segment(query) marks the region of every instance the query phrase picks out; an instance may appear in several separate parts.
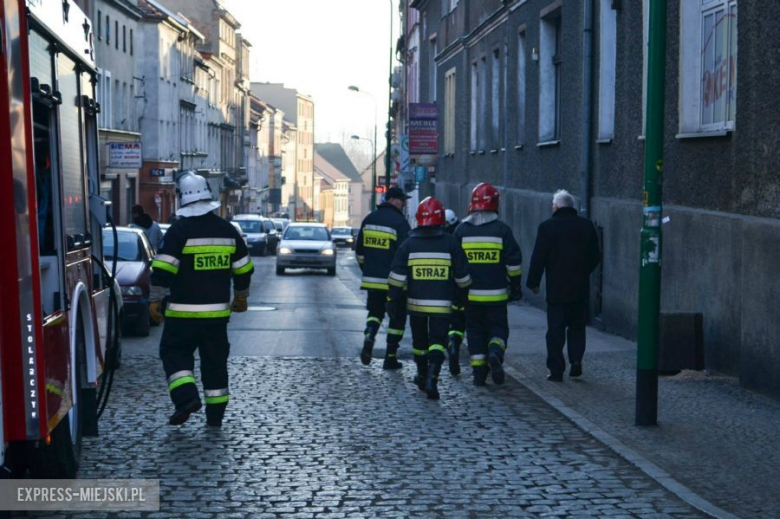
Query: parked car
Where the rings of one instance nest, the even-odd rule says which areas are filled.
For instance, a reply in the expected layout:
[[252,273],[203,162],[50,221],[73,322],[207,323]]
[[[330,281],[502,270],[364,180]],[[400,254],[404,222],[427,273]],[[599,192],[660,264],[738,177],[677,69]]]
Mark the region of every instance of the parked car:
[[276,264],[276,275],[283,275],[287,268],[307,268],[326,269],[328,274],[332,276],[336,275],[336,268],[337,252],[336,247],[326,226],[320,223],[304,223],[294,222],[289,224],[283,235],[279,245]]
[[234,221],[229,222],[233,225],[242,237],[246,245],[248,246],[248,241],[247,234],[246,234],[238,223]]
[[[128,227],[117,227],[116,270],[116,279],[119,284],[123,302],[123,330],[131,331],[141,336],[148,336],[149,332],[150,322],[148,307],[151,279],[151,264],[154,255],[150,244],[142,230]],[[107,269],[111,273],[113,266],[115,244],[112,229],[103,228],[103,251]]]
[[238,224],[243,232],[247,237],[247,244],[250,254],[256,254],[264,257],[268,247],[268,237],[263,217],[251,214],[239,214],[234,217],[232,221]]
[[269,218],[265,217],[261,217],[263,222],[263,226],[266,232],[267,236],[267,249],[270,254],[277,254],[278,244],[281,238],[281,234],[278,232],[276,227],[273,221]]
[[354,248],[355,244],[355,239],[351,227],[334,227],[331,232],[334,243],[339,246]]
[[270,219],[272,220],[280,237],[280,239],[283,232],[286,228],[289,223],[289,219],[275,218]]

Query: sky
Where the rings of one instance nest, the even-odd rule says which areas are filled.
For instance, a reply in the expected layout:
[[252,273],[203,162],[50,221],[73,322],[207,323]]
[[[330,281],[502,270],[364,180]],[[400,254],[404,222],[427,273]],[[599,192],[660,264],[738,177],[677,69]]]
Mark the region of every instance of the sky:
[[[390,13],[393,8],[393,47],[399,33],[396,0],[223,0],[224,5],[242,24],[240,31],[251,44],[250,76],[252,81],[282,83],[312,97],[315,103],[315,141],[320,142],[340,142],[354,134],[373,140],[374,122],[374,103],[370,96],[349,91],[347,87],[353,84],[376,97],[377,139],[382,142],[387,115],[390,56]],[[371,154],[371,143],[361,141],[367,152]]]

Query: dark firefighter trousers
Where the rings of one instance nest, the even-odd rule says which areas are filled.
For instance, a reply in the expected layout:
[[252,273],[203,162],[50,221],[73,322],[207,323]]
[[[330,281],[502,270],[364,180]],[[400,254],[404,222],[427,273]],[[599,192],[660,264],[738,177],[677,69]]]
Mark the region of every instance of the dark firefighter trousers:
[[205,396],[207,421],[221,421],[229,399],[227,361],[229,353],[229,345],[227,335],[227,323],[217,324],[195,324],[179,322],[170,318],[165,324],[160,345],[160,356],[167,379],[170,396],[177,410],[185,407],[187,403],[200,398],[194,375],[194,351],[198,349],[201,362],[201,375]]
[[[374,341],[386,312],[386,308],[388,292],[381,290],[368,290],[366,307],[368,311],[365,334],[365,340]],[[390,319],[388,328],[387,343],[389,356],[395,356],[400,342],[402,340],[406,324],[406,315],[405,302],[397,306],[402,309],[396,319]]]
[[454,343],[456,346],[460,346],[464,338],[466,327],[465,307],[458,307],[454,305],[452,307],[452,313],[450,317],[450,322],[448,336],[450,343]]
[[450,324],[451,316],[434,314],[428,315],[416,315],[414,314],[410,316],[410,323],[412,334],[413,347],[412,352],[414,356],[415,363],[425,365],[437,363],[442,364],[445,359],[446,353],[447,335]]
[[507,312],[507,304],[488,305],[484,304],[468,304],[466,310],[466,324],[468,343],[468,348],[472,367],[476,368],[487,365],[488,354],[495,353],[503,361],[509,332]]

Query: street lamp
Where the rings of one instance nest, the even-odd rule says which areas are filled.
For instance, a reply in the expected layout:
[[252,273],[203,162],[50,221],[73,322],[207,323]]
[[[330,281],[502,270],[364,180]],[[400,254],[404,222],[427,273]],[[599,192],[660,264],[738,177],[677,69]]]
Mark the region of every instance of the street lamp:
[[[377,131],[377,110],[376,99],[374,95],[366,91],[362,90],[356,86],[352,85],[348,87],[348,89],[357,93],[361,93],[367,95],[372,99],[374,107],[374,128],[373,151],[372,174],[372,183],[371,206],[371,211],[375,210],[376,206],[376,181],[377,183],[376,168],[377,155],[376,153]],[[351,137],[355,139],[356,135]]]
[[385,165],[386,167],[385,176],[386,174],[385,185],[389,190],[391,178],[391,162],[390,158],[391,150],[391,131],[392,109],[392,82],[393,60],[393,0],[390,0],[390,50],[389,73],[388,115],[386,131],[386,148]]
[[369,139],[361,137],[357,135],[352,135],[350,138],[354,140],[361,140],[366,141],[372,144],[373,148],[374,161],[374,165],[372,169],[372,191],[370,200],[371,202],[371,211],[374,211],[376,208],[376,185],[377,181],[376,172],[376,135],[373,141]]

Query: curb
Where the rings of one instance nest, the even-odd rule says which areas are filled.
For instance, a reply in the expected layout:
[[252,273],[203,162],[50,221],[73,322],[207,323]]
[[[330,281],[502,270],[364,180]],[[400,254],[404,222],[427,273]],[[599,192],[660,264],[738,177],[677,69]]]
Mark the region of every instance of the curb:
[[533,380],[510,366],[505,365],[503,369],[506,373],[571,421],[578,427],[640,470],[663,487],[694,508],[707,515],[719,519],[739,519],[739,517],[718,507],[697,494],[692,490],[676,480],[673,476],[636,451],[627,446],[564,403],[544,390]]

